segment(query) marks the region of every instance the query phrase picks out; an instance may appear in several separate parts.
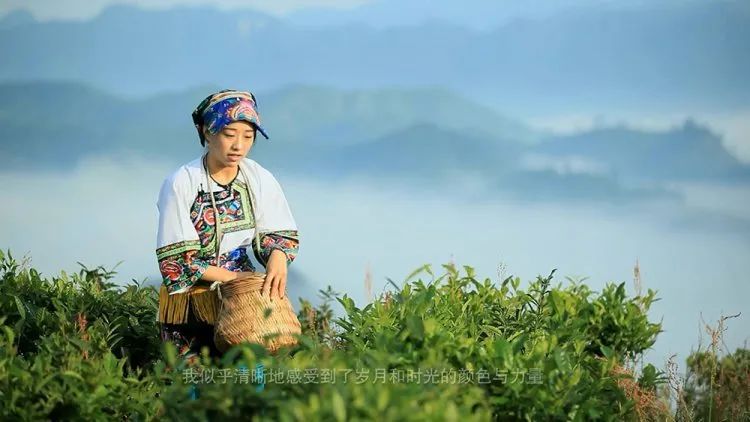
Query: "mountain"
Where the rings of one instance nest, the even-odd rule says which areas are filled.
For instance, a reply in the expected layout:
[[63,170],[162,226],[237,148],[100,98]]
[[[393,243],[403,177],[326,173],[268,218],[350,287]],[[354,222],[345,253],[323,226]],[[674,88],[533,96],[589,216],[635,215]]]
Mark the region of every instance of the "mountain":
[[553,136],[534,146],[531,150],[539,154],[564,159],[568,157],[581,157],[603,165],[611,174],[631,180],[674,181],[701,181],[750,182],[750,166],[742,163],[723,146],[720,136],[688,118],[681,127],[661,132],[649,132],[631,129],[622,125],[598,129],[568,136]]
[[[123,100],[103,91],[76,83],[66,82],[31,82],[27,83],[8,83],[0,86],[0,94],[4,100],[0,104],[0,149],[7,167],[21,166],[25,167],[66,168],[74,166],[79,158],[88,155],[135,151],[143,153],[170,154],[177,159],[185,159],[196,154],[200,147],[198,141],[188,144],[184,140],[197,138],[190,117],[190,112],[200,99],[200,94],[193,92],[161,96],[157,99],[141,100]],[[187,145],[193,146],[193,152],[188,153]]]
[[23,10],[16,10],[11,12],[4,16],[0,21],[0,30],[12,29],[18,27],[25,25],[36,23],[36,21],[31,13],[27,11]]
[[502,137],[516,142],[531,143],[538,139],[539,135],[520,122],[506,117],[488,107],[469,100],[464,96],[439,87],[343,90],[332,87],[301,85],[296,84],[263,94],[269,98],[259,101],[265,121],[275,123],[274,133],[282,139],[303,140],[316,144],[339,145],[349,145],[358,143],[365,139],[373,139],[414,124],[427,123],[474,135]]
[[[167,93],[143,99],[124,100],[97,89],[71,82],[0,83],[0,149],[9,165],[28,165],[36,162],[46,166],[72,165],[81,156],[96,153],[131,151],[169,156],[179,162],[199,153],[200,148],[190,115],[195,106],[210,92],[218,90],[218,86],[203,86],[180,92]],[[264,125],[269,131],[270,140],[261,139],[255,150],[265,159],[289,165],[323,155],[328,148],[361,143],[416,124],[432,124],[466,133],[497,137],[520,143],[529,142],[539,136],[523,125],[446,90],[412,89],[397,90],[343,91],[324,87],[295,86],[257,94],[257,98]],[[16,138],[25,142],[12,142]]]
[[[748,183],[748,169],[724,149],[718,136],[694,122],[663,132],[644,132],[621,126],[603,128],[568,136],[544,136],[531,132],[521,124],[445,90],[397,90],[343,91],[324,87],[294,86],[258,94],[259,107],[271,139],[260,138],[250,155],[275,170],[322,179],[361,177],[402,185],[406,181],[426,189],[461,188],[486,189],[493,193],[506,193],[526,199],[588,199],[604,201],[621,201],[673,196],[662,186],[676,180],[711,181],[722,183]],[[161,157],[176,164],[194,158],[202,151],[189,114],[197,103],[217,87],[207,86],[141,99],[123,100],[109,93],[74,83],[41,82],[0,84],[0,153],[4,157],[5,169],[71,168],[82,158],[92,154],[117,155],[127,153]]]
[[451,23],[430,21],[408,26],[378,28],[356,25],[309,28],[259,13],[243,10],[221,11],[199,6],[147,11],[128,6],[112,6],[92,20],[81,22],[32,22],[8,27],[0,21],[0,55],[10,58],[0,65],[0,80],[75,80],[126,96],[146,96],[154,92],[177,91],[200,84],[247,87],[258,91],[279,89],[290,84],[324,85],[346,89],[371,89],[380,87],[439,86],[516,114],[527,112],[545,113],[573,109],[601,109],[603,103],[611,110],[634,108],[672,109],[676,106],[733,107],[750,105],[750,87],[744,81],[750,70],[750,52],[745,41],[750,38],[750,9],[746,2],[678,2],[667,6],[624,9],[583,8],[533,19],[519,19],[482,31]]
[[358,175],[396,186],[407,185],[416,188],[443,191],[447,189],[471,189],[470,195],[491,196],[499,194],[524,200],[553,201],[583,201],[587,200],[619,203],[649,199],[680,199],[676,195],[661,187],[624,186],[615,178],[608,175],[586,174],[565,174],[545,169],[526,169],[520,164],[523,157],[532,146],[520,143],[466,135],[429,124],[418,124],[365,143],[343,147],[332,153],[316,160],[317,172],[311,163],[305,168],[309,173],[322,174],[322,169],[332,169],[336,178]]
[[474,171],[491,172],[499,172],[516,158],[525,146],[521,143],[499,139],[483,138],[438,126],[433,123],[418,123],[364,143],[340,148],[328,162],[336,162],[340,171],[364,172],[372,174],[384,172],[402,174],[408,173],[423,176],[427,179],[450,175],[452,172],[470,169]]

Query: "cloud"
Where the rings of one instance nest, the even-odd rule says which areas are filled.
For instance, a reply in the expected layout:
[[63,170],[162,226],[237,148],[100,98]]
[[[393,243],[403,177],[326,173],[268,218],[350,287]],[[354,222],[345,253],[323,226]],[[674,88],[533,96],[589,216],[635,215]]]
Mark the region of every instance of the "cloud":
[[739,186],[729,186],[713,183],[671,183],[669,187],[682,193],[686,205],[691,208],[702,210],[732,218],[747,219],[750,206],[750,186],[741,185]]
[[99,14],[102,10],[111,5],[120,4],[137,6],[145,9],[160,10],[183,6],[206,6],[213,7],[219,10],[246,9],[251,9],[275,15],[281,15],[302,9],[313,7],[340,9],[353,8],[372,0],[79,0],[56,1],[52,0],[37,0],[33,1],[15,0],[7,0],[0,3],[0,16],[18,10],[24,10],[30,12],[38,21],[59,20],[88,20]]
[[[718,231],[700,230],[694,225],[675,228],[665,223],[678,218],[679,210],[630,207],[597,208],[573,204],[518,203],[510,200],[465,201],[449,192],[398,191],[382,183],[366,184],[360,181],[328,183],[276,172],[301,231],[300,253],[292,266],[316,289],[331,284],[336,291],[347,293],[361,305],[365,298],[365,273],[368,266],[372,269],[373,294],[379,294],[387,284],[386,276],[399,284],[411,271],[428,262],[436,272],[442,273],[441,264],[473,265],[480,277],[498,280],[502,268],[526,281],[557,267],[559,282],[567,276],[589,276],[587,284],[597,291],[608,281],[629,281],[635,259],[639,259],[645,288],[657,289],[662,300],[653,305],[652,321],[664,317],[665,330],[655,347],[654,360],[678,351],[684,357],[697,340],[696,328],[702,311],[705,320],[716,320],[721,313],[750,313],[746,299],[750,293],[746,264],[750,249],[749,238]],[[124,282],[157,273],[155,256],[156,198],[162,178],[176,166],[151,159],[98,157],[89,157],[70,172],[0,172],[6,203],[0,210],[0,229],[3,249],[9,248],[17,257],[29,252],[34,267],[51,276],[62,270],[77,270],[76,260],[90,267],[101,265],[108,268],[122,260],[117,281]],[[736,321],[726,334],[730,348],[743,342],[749,327],[746,319]],[[709,199],[724,200],[720,195]]]
[[605,164],[585,157],[573,155],[567,156],[552,156],[533,153],[522,155],[520,163],[521,168],[525,170],[538,171],[551,170],[560,175],[575,174],[598,175],[608,175],[610,168]]

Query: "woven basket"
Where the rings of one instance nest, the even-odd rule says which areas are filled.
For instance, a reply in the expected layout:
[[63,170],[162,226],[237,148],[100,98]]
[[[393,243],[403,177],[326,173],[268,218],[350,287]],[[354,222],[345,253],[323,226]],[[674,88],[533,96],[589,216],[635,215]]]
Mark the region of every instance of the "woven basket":
[[[292,334],[301,334],[301,325],[291,304],[286,293],[282,299],[274,297],[273,301],[267,296],[260,296],[266,273],[254,272],[252,276],[223,283],[219,286],[221,301],[221,308],[214,329],[214,341],[218,349],[223,352],[232,346],[244,342],[251,342],[264,345],[271,354],[282,347],[297,345],[297,338]],[[277,333],[279,336],[267,337]]]

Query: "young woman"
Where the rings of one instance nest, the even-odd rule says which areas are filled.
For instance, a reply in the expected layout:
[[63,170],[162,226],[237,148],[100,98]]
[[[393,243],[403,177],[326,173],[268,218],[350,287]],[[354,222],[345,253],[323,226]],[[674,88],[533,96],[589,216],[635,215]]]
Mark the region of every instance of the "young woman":
[[287,269],[298,253],[299,236],[296,224],[280,185],[271,173],[246,155],[254,143],[258,132],[268,139],[266,132],[261,126],[255,97],[251,92],[227,89],[208,95],[191,114],[205,152],[198,158],[180,167],[163,181],[157,204],[159,215],[156,255],[163,280],[159,302],[159,318],[162,339],[176,344],[180,353],[186,356],[198,354],[203,346],[208,347],[212,355],[219,355],[213,343],[213,325],[219,306],[216,292],[209,289],[213,282],[227,282],[257,270],[250,259],[249,248],[266,273],[262,294],[280,298],[284,296],[287,279]]

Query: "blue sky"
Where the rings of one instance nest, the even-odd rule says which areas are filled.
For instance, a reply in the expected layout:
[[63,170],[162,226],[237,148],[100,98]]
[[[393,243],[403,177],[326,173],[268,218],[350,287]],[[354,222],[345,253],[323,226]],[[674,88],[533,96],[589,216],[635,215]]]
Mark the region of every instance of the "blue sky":
[[38,20],[83,20],[92,18],[108,6],[116,4],[128,4],[150,9],[167,9],[177,6],[210,6],[221,9],[251,8],[271,14],[283,14],[309,7],[322,7],[336,9],[353,7],[367,2],[367,0],[230,0],[226,1],[204,0],[69,0],[65,1],[47,0],[35,0],[31,2],[22,0],[8,0],[0,3],[0,15],[4,15],[11,11],[18,10],[27,10]]
[[38,0],[31,1],[17,0],[6,0],[0,4],[0,16],[12,11],[23,10],[30,12],[37,20],[86,20],[95,16],[108,6],[118,4],[133,5],[147,9],[166,9],[182,6],[208,6],[222,10],[243,9],[252,9],[274,15],[281,16],[310,9],[351,10],[363,5],[362,11],[374,15],[386,13],[391,14],[394,21],[404,23],[398,15],[403,16],[407,20],[414,20],[415,13],[426,18],[445,18],[453,16],[462,21],[468,18],[482,20],[489,11],[509,17],[533,17],[583,7],[613,7],[632,8],[655,7],[681,3],[705,3],[707,0],[662,0],[658,1],[636,0],[627,1],[619,0],[530,0],[523,1],[507,0],[475,0],[471,2],[455,2],[428,0],[415,0],[395,2],[391,0],[198,0]]

